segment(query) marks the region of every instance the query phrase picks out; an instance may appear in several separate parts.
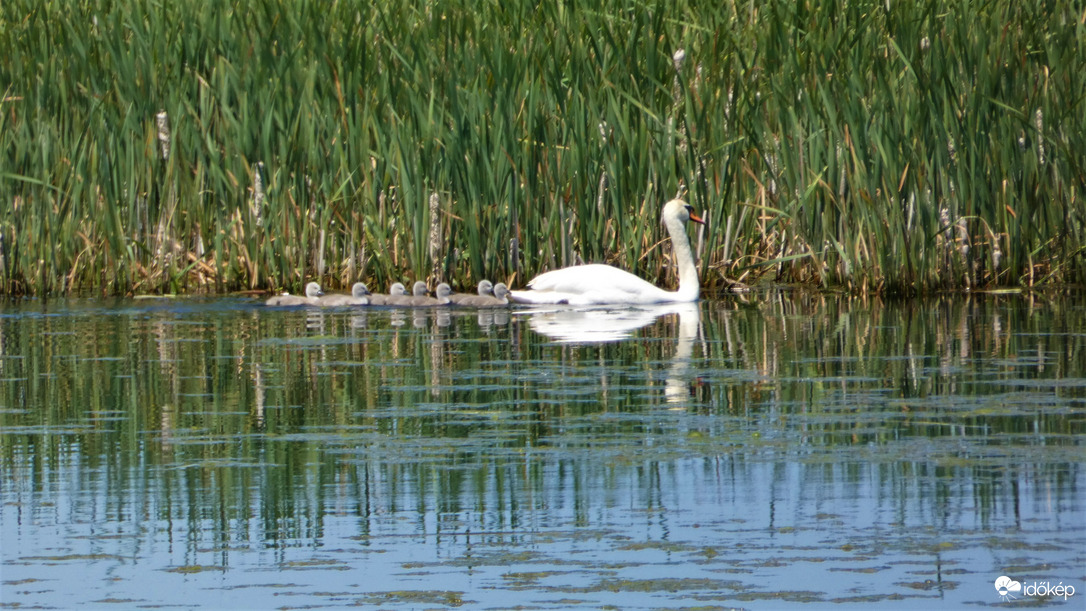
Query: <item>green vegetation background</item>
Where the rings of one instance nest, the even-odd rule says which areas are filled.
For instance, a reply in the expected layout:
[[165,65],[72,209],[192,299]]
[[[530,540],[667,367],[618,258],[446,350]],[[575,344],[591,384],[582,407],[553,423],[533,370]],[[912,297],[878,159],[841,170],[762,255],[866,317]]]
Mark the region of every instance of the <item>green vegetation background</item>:
[[861,291],[920,292],[934,289],[1081,282],[1086,278],[1086,7],[1083,2],[996,0],[985,2],[840,1],[518,3],[498,2],[205,2],[5,0],[0,9],[0,291],[41,294],[90,289],[105,293],[299,288],[311,279],[335,289],[363,279],[376,291],[400,279],[442,279],[463,287],[485,277],[519,286],[537,272],[581,261],[608,261],[656,282],[672,283],[659,206],[678,194],[705,213],[709,226],[693,232],[706,289],[769,279]]

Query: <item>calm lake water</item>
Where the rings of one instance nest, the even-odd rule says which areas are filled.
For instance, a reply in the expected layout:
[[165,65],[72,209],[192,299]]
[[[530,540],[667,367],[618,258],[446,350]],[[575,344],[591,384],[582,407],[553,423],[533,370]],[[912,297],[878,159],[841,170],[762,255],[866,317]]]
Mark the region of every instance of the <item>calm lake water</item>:
[[[1083,295],[974,295],[901,302],[768,293],[653,309],[447,311],[274,309],[243,298],[27,302],[0,307],[0,607],[47,608],[455,608],[820,608],[1005,606],[994,580],[1006,575],[1024,586],[1006,598],[1082,609],[1086,596],[1086,301]],[[1050,595],[1059,584],[1076,589],[1070,597]]]

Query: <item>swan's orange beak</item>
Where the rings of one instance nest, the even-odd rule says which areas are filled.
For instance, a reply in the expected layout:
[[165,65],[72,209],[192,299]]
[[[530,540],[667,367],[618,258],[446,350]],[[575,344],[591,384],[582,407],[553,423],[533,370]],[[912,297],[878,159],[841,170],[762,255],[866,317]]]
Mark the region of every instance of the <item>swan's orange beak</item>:
[[704,220],[696,215],[692,210],[689,214],[689,220],[696,223],[700,224],[705,225]]

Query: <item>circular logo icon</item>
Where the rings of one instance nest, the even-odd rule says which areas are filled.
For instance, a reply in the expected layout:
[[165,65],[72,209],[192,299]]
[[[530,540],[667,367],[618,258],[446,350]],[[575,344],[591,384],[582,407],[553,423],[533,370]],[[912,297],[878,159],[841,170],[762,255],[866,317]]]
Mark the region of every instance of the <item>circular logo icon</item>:
[[1013,593],[1021,592],[1022,586],[1020,582],[1014,580],[1007,576],[1000,576],[994,581],[994,586],[1000,596],[1005,597],[1009,596]]

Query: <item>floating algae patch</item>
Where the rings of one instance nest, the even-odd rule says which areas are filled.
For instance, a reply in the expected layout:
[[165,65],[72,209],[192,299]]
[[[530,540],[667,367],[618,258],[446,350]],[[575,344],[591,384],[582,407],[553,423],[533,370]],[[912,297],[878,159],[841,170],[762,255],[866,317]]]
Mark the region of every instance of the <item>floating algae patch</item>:
[[332,570],[348,570],[350,567],[346,564],[337,560],[327,559],[309,559],[311,560],[288,561],[280,564],[280,568],[286,569],[301,570],[331,569]]
[[518,588],[525,588],[538,586],[540,581],[546,578],[573,574],[572,571],[527,571],[523,572],[513,572],[502,574],[502,579],[509,583],[511,587]]
[[609,578],[600,581],[590,586],[565,588],[564,591],[581,593],[606,591],[615,592],[639,592],[643,593],[656,592],[675,592],[695,590],[703,590],[716,591],[737,589],[737,582],[733,582],[706,578],[679,578],[635,579]]
[[164,569],[167,572],[183,574],[192,574],[213,571],[222,572],[226,572],[226,567],[215,565],[185,565],[181,566]]
[[232,590],[255,589],[275,589],[298,588],[304,587],[303,585],[295,583],[249,583],[245,584],[227,585],[218,588],[225,591]]
[[669,553],[676,553],[693,552],[698,551],[698,547],[689,544],[663,540],[652,540],[625,544],[618,547],[619,550],[632,551],[657,550]]
[[927,591],[936,590],[947,590],[954,589],[958,586],[958,582],[946,581],[940,581],[929,579],[923,581],[903,582],[898,582],[895,584],[915,590]]
[[0,582],[0,585],[9,586],[13,586],[22,585],[39,582],[44,580],[36,578],[27,578],[25,579],[17,580],[13,580]]
[[896,601],[905,600],[905,597],[899,594],[874,594],[872,595],[862,595],[851,597],[839,597],[830,600],[834,603],[859,603],[872,604],[887,601]]
[[370,593],[357,601],[359,605],[401,604],[415,604],[442,605],[455,607],[474,602],[463,600],[464,591],[418,590],[401,590],[397,591],[378,592]]
[[822,602],[826,599],[824,593],[809,591],[786,591],[764,592],[751,592],[747,591],[736,595],[736,599],[746,602],[759,601],[780,601],[796,603],[809,603]]
[[505,566],[515,564],[523,564],[533,562],[539,559],[540,555],[536,552],[526,550],[518,551],[505,551],[479,555],[475,556],[464,556],[449,562],[441,563],[447,566]]
[[873,574],[892,569],[893,567],[886,565],[881,566],[861,567],[830,567],[828,571],[845,572],[863,574]]

